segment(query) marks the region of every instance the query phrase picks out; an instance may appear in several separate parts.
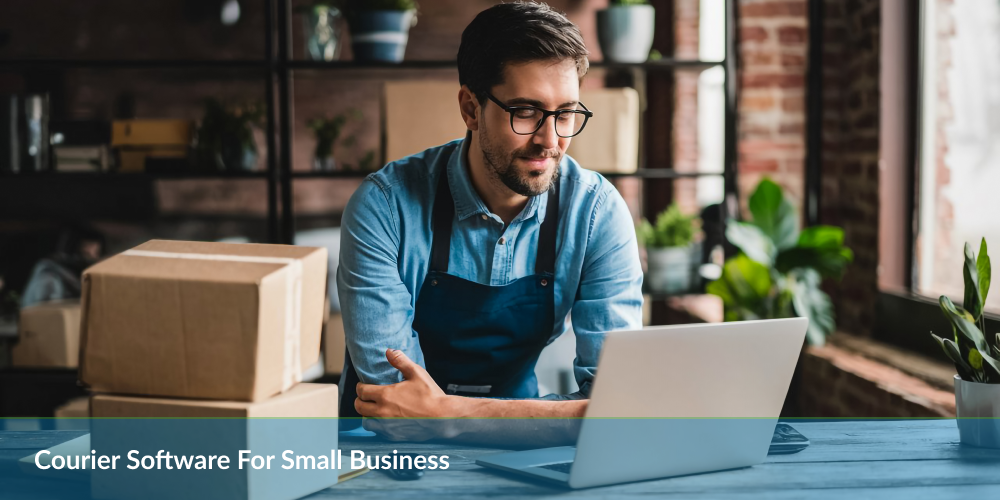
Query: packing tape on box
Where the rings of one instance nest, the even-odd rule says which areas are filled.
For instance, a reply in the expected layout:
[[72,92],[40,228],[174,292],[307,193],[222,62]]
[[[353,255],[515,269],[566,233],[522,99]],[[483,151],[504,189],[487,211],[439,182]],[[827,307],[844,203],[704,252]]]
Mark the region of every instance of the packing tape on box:
[[288,265],[285,307],[284,357],[282,393],[286,391],[296,384],[302,381],[303,370],[301,356],[301,327],[302,281],[303,267],[301,259],[258,256],[247,256],[150,251],[131,249],[122,253],[122,255],[145,257],[255,263]]

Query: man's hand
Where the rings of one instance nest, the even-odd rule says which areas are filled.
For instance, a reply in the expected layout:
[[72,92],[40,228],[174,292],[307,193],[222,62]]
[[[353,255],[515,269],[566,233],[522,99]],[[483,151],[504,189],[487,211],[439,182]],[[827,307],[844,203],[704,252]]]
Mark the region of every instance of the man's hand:
[[405,381],[394,384],[382,386],[361,383],[357,385],[357,397],[355,407],[359,414],[365,417],[386,418],[435,418],[456,416],[446,413],[448,397],[440,388],[423,367],[410,360],[402,351],[387,348],[386,357],[390,364],[402,373]]

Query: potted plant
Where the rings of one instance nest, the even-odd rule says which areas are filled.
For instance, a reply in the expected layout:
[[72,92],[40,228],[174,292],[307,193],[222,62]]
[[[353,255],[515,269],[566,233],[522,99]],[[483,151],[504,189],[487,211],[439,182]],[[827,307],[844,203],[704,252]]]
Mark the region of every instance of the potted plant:
[[659,214],[654,225],[644,218],[637,229],[638,241],[647,249],[647,270],[646,281],[650,291],[662,293],[682,293],[691,289],[694,264],[694,240],[700,220],[697,216],[686,216],[675,203]]
[[766,178],[759,183],[749,200],[749,209],[753,218],[751,222],[727,221],[726,239],[739,249],[740,253],[724,262],[722,277],[706,285],[707,292],[723,298],[726,321],[800,317],[809,318],[807,339],[811,345],[822,345],[835,328],[833,308],[829,296],[819,288],[825,278],[840,278],[853,257],[852,251],[843,245],[844,235],[842,228],[820,225],[800,229],[798,212],[777,184]]
[[298,7],[297,11],[302,15],[303,23],[303,33],[305,45],[305,53],[311,60],[320,61],[338,61],[341,47],[340,40],[342,28],[342,13],[332,2],[318,1],[310,5]]
[[254,103],[226,106],[216,99],[209,98],[205,102],[205,112],[197,131],[196,150],[199,167],[235,171],[246,171],[253,170],[256,164],[258,153],[252,127],[261,125],[263,117],[263,107]]
[[654,32],[655,10],[646,0],[611,0],[607,9],[597,11],[597,19],[598,39],[605,61],[613,62],[634,63],[645,62],[649,56],[653,41]]
[[[316,137],[316,146],[314,158],[314,170],[321,171],[333,171],[337,169],[335,160],[333,155],[335,147],[345,125],[349,119],[360,119],[361,115],[356,109],[347,113],[315,119],[308,122],[308,126],[314,133]],[[349,144],[353,142],[353,137],[348,137],[344,142]]]
[[344,10],[351,33],[353,54],[356,61],[368,62],[372,61],[398,63],[403,60],[408,39],[409,29],[416,24],[418,6],[416,0],[344,0]]
[[1000,448],[1000,332],[991,338],[984,334],[986,322],[983,313],[991,279],[991,266],[984,237],[977,258],[969,244],[965,244],[963,269],[964,283],[964,307],[957,306],[946,296],[942,295],[939,300],[940,307],[952,326],[953,338],[944,338],[931,334],[955,365],[958,373],[955,378],[956,406],[961,443],[979,447]]

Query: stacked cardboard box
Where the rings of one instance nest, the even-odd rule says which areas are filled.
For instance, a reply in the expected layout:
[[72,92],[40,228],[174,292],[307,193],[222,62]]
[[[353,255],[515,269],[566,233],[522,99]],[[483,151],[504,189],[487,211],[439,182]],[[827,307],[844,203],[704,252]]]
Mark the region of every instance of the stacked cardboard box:
[[[276,245],[209,243],[153,240],[88,268],[83,277],[80,377],[96,394],[91,401],[91,417],[136,419],[157,418],[277,417],[331,419],[337,416],[337,386],[301,383],[303,371],[318,362],[326,281],[327,249]],[[176,480],[159,484],[160,475],[141,482],[96,481],[92,485],[95,498],[125,498],[143,496],[142,491],[171,491],[185,497]],[[142,432],[129,434],[126,422],[94,420],[93,442],[111,448],[142,438]],[[295,498],[337,483],[337,470],[306,476],[292,488],[284,487],[275,498]],[[311,446],[334,450],[338,447],[335,419],[330,431],[309,437],[309,443],[285,442],[288,449]],[[245,474],[234,498],[260,497],[264,483]],[[254,439],[249,425],[238,446],[249,446]]]
[[18,324],[19,339],[12,351],[12,366],[24,368],[77,368],[79,356],[80,301],[76,300],[66,300],[38,304],[21,310]]

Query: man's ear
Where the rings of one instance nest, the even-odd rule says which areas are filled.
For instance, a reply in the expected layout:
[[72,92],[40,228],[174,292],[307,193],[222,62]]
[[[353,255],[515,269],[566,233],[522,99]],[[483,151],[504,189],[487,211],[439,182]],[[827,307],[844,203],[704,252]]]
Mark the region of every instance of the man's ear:
[[478,100],[473,92],[464,84],[460,90],[458,97],[461,112],[463,120],[466,124],[467,128],[472,131],[477,131],[479,127],[479,121],[481,118],[481,108]]

